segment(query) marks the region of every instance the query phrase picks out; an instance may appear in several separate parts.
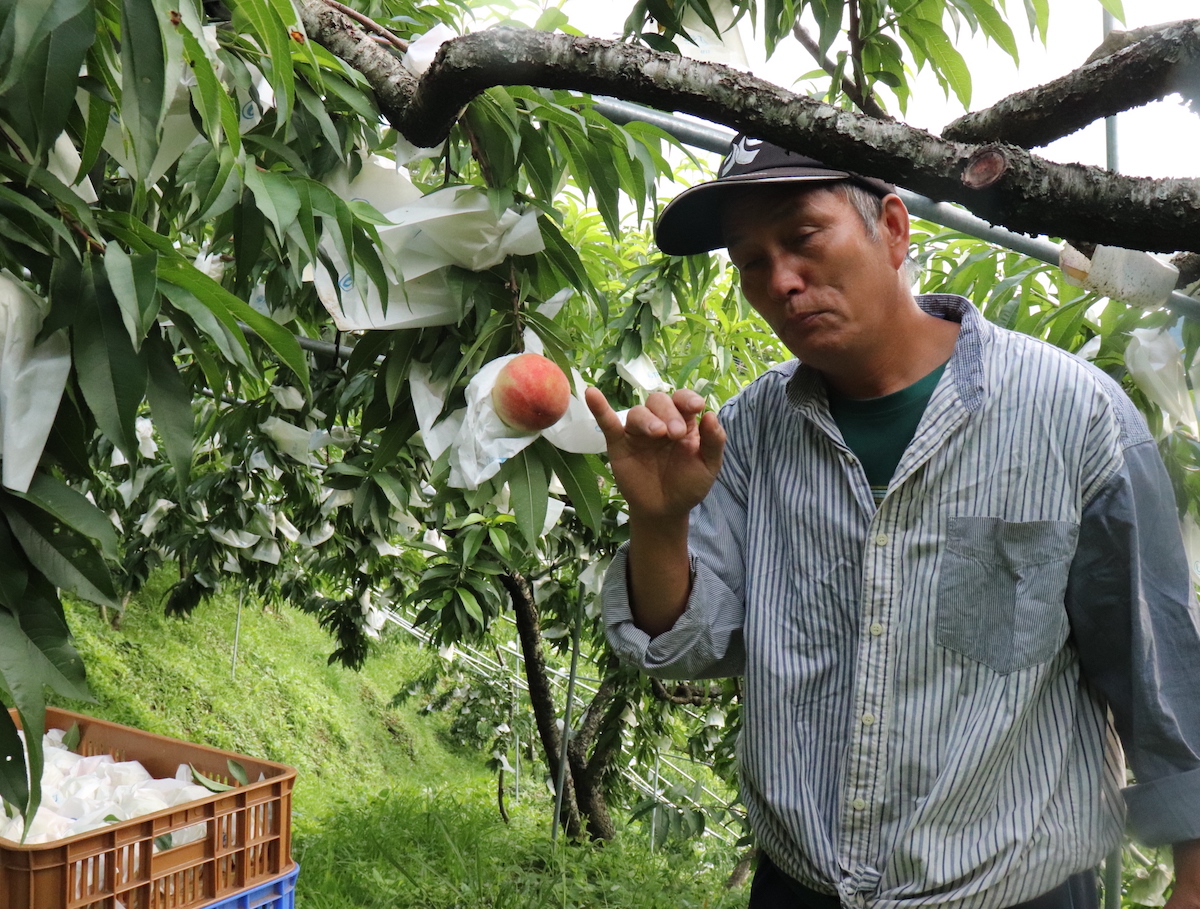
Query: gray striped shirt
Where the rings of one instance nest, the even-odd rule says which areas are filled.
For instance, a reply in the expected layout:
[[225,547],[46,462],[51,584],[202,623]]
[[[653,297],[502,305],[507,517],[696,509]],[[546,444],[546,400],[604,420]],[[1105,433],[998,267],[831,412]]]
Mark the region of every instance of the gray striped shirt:
[[1075,872],[1095,866],[1120,837],[1125,815],[1116,727],[1140,784],[1124,791],[1134,829],[1152,843],[1200,837],[1200,625],[1167,476],[1143,420],[1116,384],[1088,364],[1052,346],[989,324],[961,297],[930,295],[918,299],[924,309],[962,323],[954,353],[878,509],[860,464],[840,438],[818,373],[792,362],[772,369],[727,403],[719,415],[729,437],[719,481],[691,517],[693,584],[687,610],[670,631],[651,639],[631,622],[622,551],[606,577],[604,609],[609,638],[618,653],[656,675],[688,678],[744,674],[743,726],[739,746],[743,795],[759,844],[787,874],[852,906],[999,909],[1042,894]]

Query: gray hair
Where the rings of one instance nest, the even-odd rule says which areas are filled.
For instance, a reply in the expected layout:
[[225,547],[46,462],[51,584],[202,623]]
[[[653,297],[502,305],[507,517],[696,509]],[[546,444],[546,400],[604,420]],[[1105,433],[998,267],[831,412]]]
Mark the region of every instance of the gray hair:
[[[829,186],[831,190],[840,194],[855,210],[863,224],[868,237],[875,242],[881,239],[878,222],[883,213],[882,197],[871,191],[850,181],[842,181]],[[920,266],[910,253],[904,261],[904,270],[910,284],[915,284],[920,276]]]

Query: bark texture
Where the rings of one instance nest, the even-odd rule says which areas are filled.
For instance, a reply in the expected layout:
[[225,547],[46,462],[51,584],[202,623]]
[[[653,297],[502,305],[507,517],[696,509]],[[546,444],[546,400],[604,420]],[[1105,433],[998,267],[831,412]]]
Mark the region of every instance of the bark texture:
[[963,182],[978,146],[939,138],[925,131],[833,107],[724,66],[690,60],[616,42],[502,27],[461,37],[443,46],[430,69],[417,81],[395,55],[377,46],[355,23],[316,0],[305,0],[302,12],[310,36],[363,73],[375,90],[382,112],[396,128],[417,146],[433,146],[445,139],[464,106],[484,89],[497,85],[526,85],[607,95],[667,110],[683,111],[869,175],[881,177],[934,199],[956,201],[981,217],[1018,232],[1073,237],[1115,246],[1153,251],[1200,250],[1200,180],[1129,178],[1091,166],[1054,164],[1011,144],[992,144],[989,150],[1002,157],[1002,176],[980,189]]
[[1176,91],[1188,98],[1200,98],[1200,18],[1172,24],[1108,56],[1102,56],[1067,75],[1042,86],[1008,96],[986,110],[968,114],[952,122],[942,131],[943,138],[965,142],[1005,142],[1028,148],[1041,146],[1084,127],[1093,121],[1161,99]]
[[[529,695],[544,755],[551,774],[557,781],[560,766],[561,738],[556,722],[557,714],[541,644],[540,621],[528,581],[519,574],[511,573],[500,578],[510,597],[521,644]],[[565,832],[572,838],[579,838],[582,833],[581,821],[571,772],[564,776],[564,789],[560,821]]]
[[577,730],[568,743],[568,759],[575,786],[581,814],[585,817],[589,836],[597,841],[615,838],[616,830],[605,797],[605,778],[612,770],[613,760],[620,750],[620,730],[622,726],[619,718],[627,703],[619,694],[617,658],[610,651],[604,667],[604,677],[595,695],[584,712]]

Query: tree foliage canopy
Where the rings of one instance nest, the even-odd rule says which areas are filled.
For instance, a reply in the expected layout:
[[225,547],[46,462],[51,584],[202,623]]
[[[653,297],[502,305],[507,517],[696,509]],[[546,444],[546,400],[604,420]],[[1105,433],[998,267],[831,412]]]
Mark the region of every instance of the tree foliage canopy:
[[[647,236],[663,181],[691,181],[709,166],[648,123],[615,124],[595,110],[593,92],[699,115],[953,201],[1012,228],[1144,249],[1195,250],[1200,187],[1194,180],[1146,181],[1043,161],[1025,148],[1048,134],[1040,96],[1017,97],[933,137],[888,116],[907,107],[914,73],[927,67],[966,107],[972,75],[953,38],[979,30],[1016,58],[1013,18],[997,0],[733,0],[637,0],[619,42],[581,37],[558,9],[516,3],[477,8],[456,0],[362,0],[352,8],[324,0],[50,0],[0,8],[0,413],[4,487],[0,492],[0,689],[31,737],[24,748],[8,712],[0,712],[0,796],[33,815],[45,689],[78,698],[87,686],[58,598],[62,589],[118,616],[124,599],[164,562],[180,570],[165,609],[184,616],[225,584],[318,614],[335,641],[331,658],[356,667],[368,656],[387,609],[403,611],[441,643],[515,640],[523,654],[534,724],[547,767],[557,775],[563,742],[548,672],[578,634],[601,679],[568,741],[564,824],[572,834],[612,835],[608,803],[637,801],[616,769],[672,741],[730,773],[737,685],[662,687],[619,668],[607,653],[598,619],[597,576],[624,534],[622,511],[591,440],[532,435],[467,479],[467,452],[480,444],[487,409],[474,378],[500,357],[535,348],[628,407],[655,387],[694,387],[716,406],[784,354],[748,308],[723,257],[664,258]],[[1175,317],[1103,300],[1067,284],[1056,269],[925,224],[916,243],[926,289],[965,293],[993,320],[1092,356],[1120,377],[1130,330],[1171,326]],[[1159,30],[1070,76],[1096,95],[1098,116],[1118,108],[1121,73],[1147,72],[1139,99],[1194,88],[1200,29],[1194,21]],[[801,96],[732,70],[682,57],[701,27],[716,33],[748,16],[770,49],[792,34],[815,56],[825,96]],[[1162,437],[1184,510],[1195,508],[1197,439],[1129,382]],[[1017,25],[1045,37],[1049,0],[1025,0]],[[675,793],[677,829],[703,826],[698,794]],[[421,65],[416,40],[439,27],[457,35]],[[1188,324],[1181,332],[1189,360],[1200,338]],[[512,743],[498,730],[491,745],[498,756]]]

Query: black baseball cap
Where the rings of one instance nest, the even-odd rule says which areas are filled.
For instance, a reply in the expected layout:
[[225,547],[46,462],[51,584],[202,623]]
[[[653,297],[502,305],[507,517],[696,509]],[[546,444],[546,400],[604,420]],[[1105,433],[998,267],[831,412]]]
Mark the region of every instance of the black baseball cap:
[[688,188],[678,195],[663,209],[655,228],[655,240],[660,249],[668,255],[689,255],[713,250],[725,246],[721,231],[721,207],[730,191],[749,184],[852,182],[881,197],[896,192],[895,186],[880,179],[865,177],[850,171],[833,168],[814,158],[789,151],[771,143],[740,134],[734,140],[731,150],[722,162],[717,179]]

